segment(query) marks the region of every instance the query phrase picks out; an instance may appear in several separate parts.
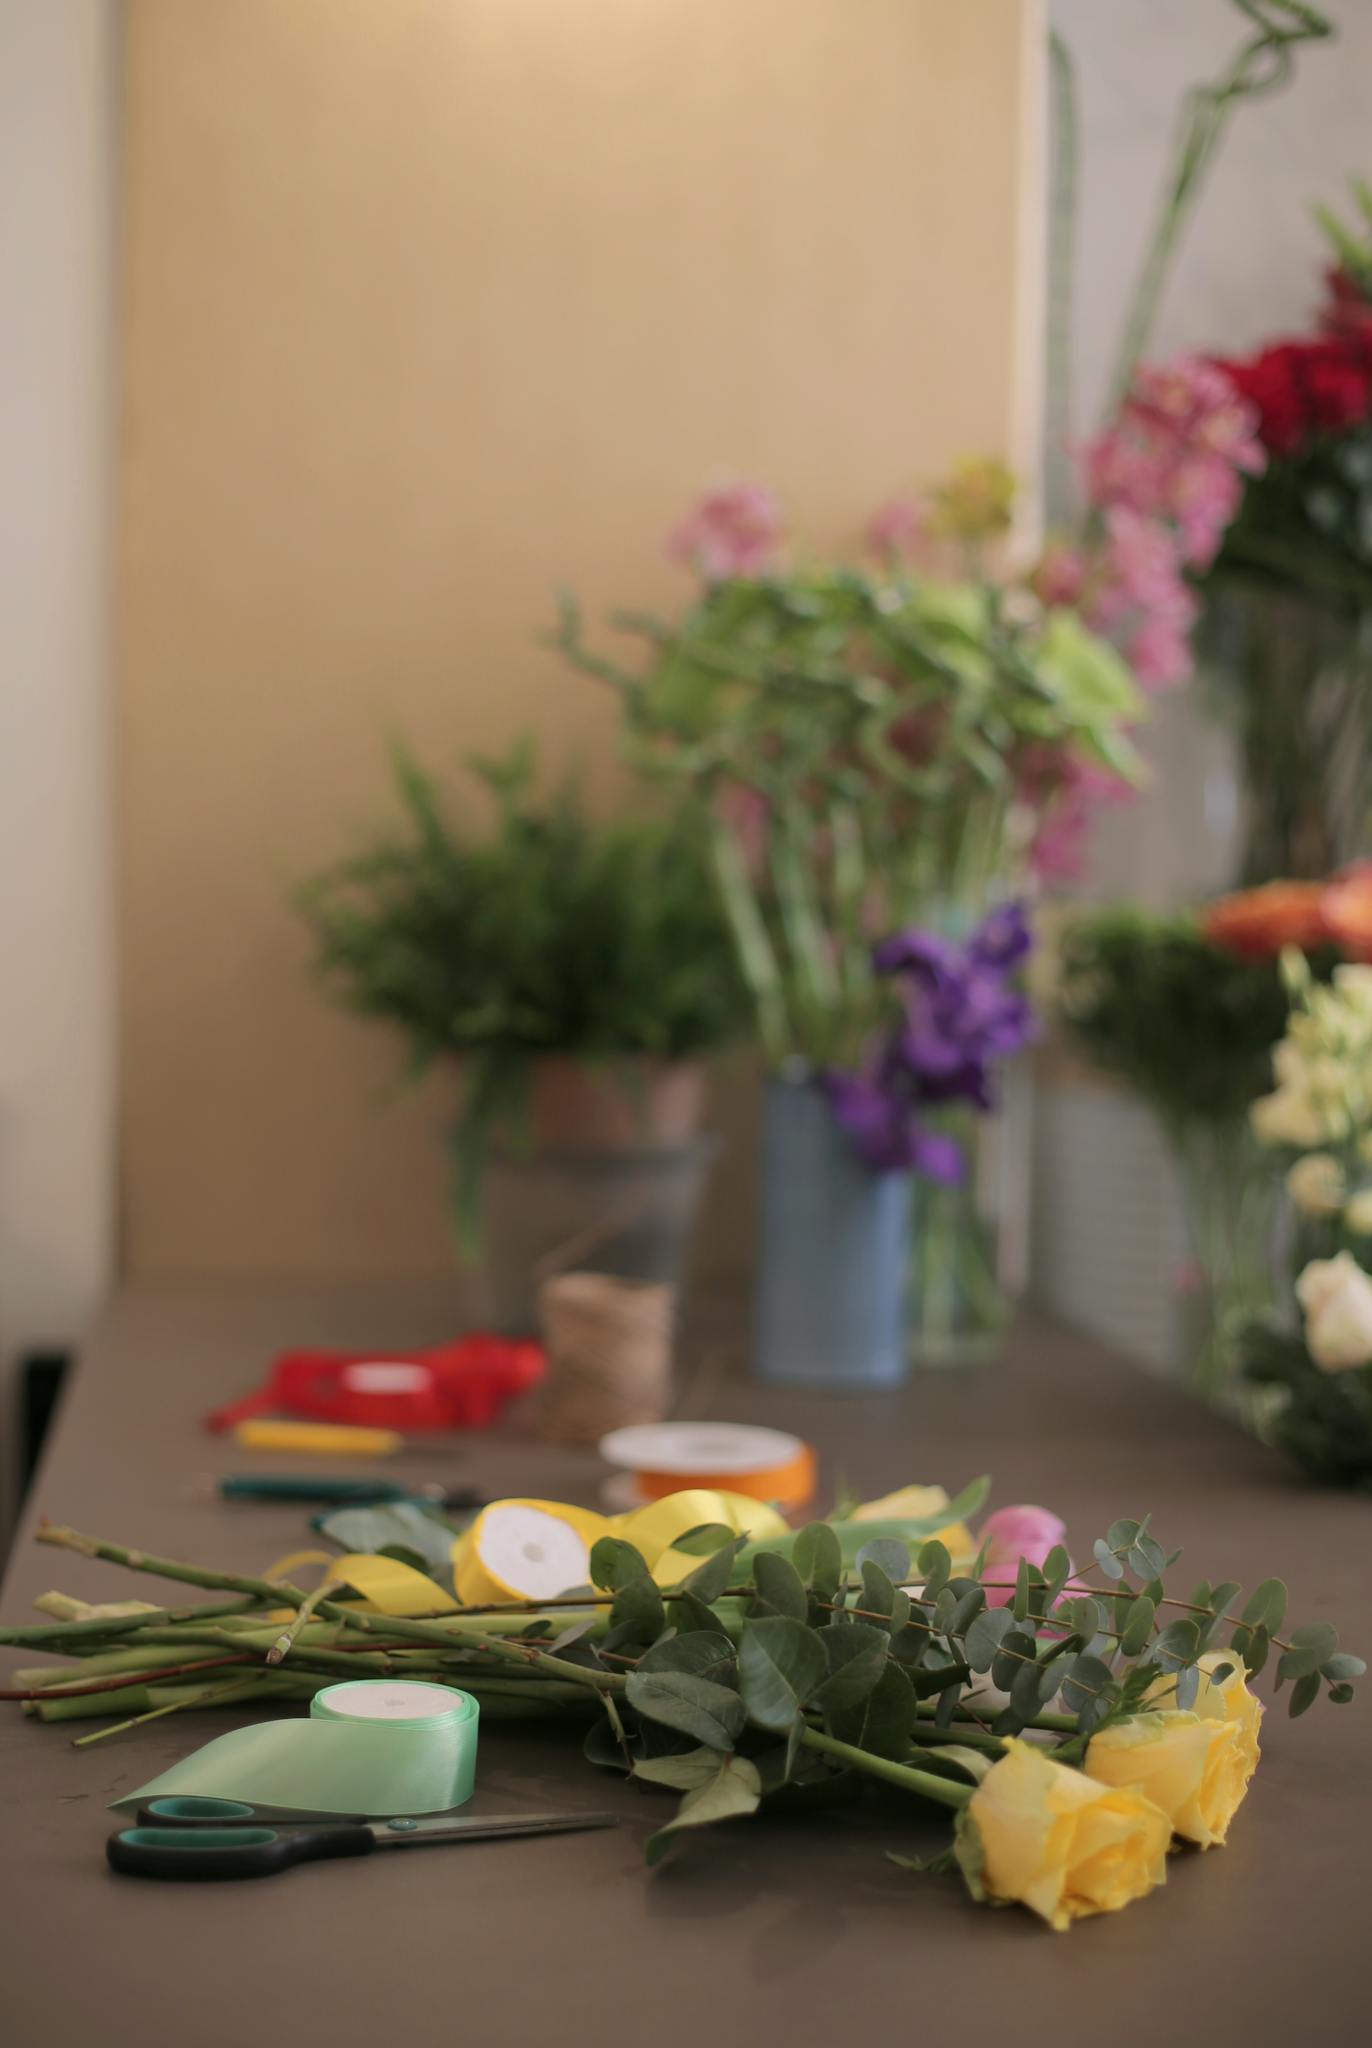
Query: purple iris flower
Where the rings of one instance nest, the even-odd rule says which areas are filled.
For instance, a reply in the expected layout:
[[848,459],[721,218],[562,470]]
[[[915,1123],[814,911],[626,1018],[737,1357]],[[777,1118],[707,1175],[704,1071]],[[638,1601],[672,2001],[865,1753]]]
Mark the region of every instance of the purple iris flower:
[[966,1168],[960,1145],[945,1133],[928,1128],[924,1112],[959,1102],[985,1112],[994,1105],[994,1067],[1030,1043],[1036,1025],[1032,1007],[1013,979],[1033,944],[1023,905],[1010,902],[995,909],[962,945],[916,927],[892,936],[874,950],[876,970],[900,981],[903,1013],[859,1073],[827,1075],[826,1085],[836,1116],[866,1162],[876,1171],[914,1170],[945,1183],[960,1180]]

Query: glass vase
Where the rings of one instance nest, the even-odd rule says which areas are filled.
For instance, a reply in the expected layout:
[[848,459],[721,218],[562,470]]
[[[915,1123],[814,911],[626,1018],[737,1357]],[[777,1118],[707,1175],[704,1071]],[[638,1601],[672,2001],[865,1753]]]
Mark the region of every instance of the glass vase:
[[1221,705],[1236,733],[1240,778],[1240,884],[1248,887],[1278,878],[1320,880],[1365,850],[1372,783],[1372,618],[1331,609],[1294,590],[1257,585],[1225,591],[1213,602],[1205,633]]
[[1239,1369],[1244,1334],[1251,1323],[1270,1312],[1275,1301],[1274,1274],[1278,1268],[1277,1239],[1282,1217],[1282,1183],[1269,1151],[1258,1145],[1245,1119],[1216,1124],[1189,1123],[1168,1132],[1178,1172],[1191,1263],[1183,1296],[1181,1377],[1198,1394],[1229,1408],[1250,1424],[1255,1420]]
[[890,1387],[906,1377],[905,1272],[909,1234],[910,1179],[902,1173],[875,1173],[862,1162],[822,1090],[804,1069],[795,1068],[770,1078],[764,1106],[753,1364],[757,1378],[774,1384],[843,1391]]
[[998,1114],[988,1117],[972,1111],[944,1112],[939,1127],[959,1141],[968,1165],[963,1179],[949,1186],[922,1177],[915,1181],[911,1205],[911,1234],[908,1261],[908,1323],[911,1357],[917,1366],[945,1368],[974,1364],[994,1354],[1012,1317],[1012,1292],[1006,1268],[1012,1246],[1003,1202],[1006,1129]]

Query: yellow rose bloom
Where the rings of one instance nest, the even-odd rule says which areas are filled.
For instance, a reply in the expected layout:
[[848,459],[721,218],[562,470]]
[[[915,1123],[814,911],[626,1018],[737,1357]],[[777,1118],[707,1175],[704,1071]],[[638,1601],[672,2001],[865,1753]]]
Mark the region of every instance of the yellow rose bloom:
[[1083,1767],[1088,1777],[1115,1788],[1131,1787],[1145,1794],[1168,1818],[1175,1833],[1201,1848],[1222,1844],[1251,1779],[1240,1746],[1239,1723],[1189,1712],[1163,1710],[1146,1713],[1104,1728],[1090,1741]]
[[1164,1882],[1171,1829],[1167,1816],[1146,1797],[1132,1788],[1112,1788],[1053,1760],[1050,1754],[1022,1740],[1010,1739],[1005,1754],[980,1782],[958,1822],[957,1858],[975,1896],[1024,1904],[1061,1932],[1076,1918],[1119,1909]]
[[[1241,1657],[1235,1651],[1211,1650],[1199,1658],[1200,1689],[1190,1711],[1202,1719],[1226,1721],[1238,1727],[1237,1749],[1245,1775],[1245,1785],[1250,1782],[1260,1759],[1259,1733],[1265,1707],[1247,1685],[1247,1676]],[[1144,1700],[1145,1706],[1165,1706],[1175,1704],[1175,1679],[1161,1676],[1150,1686]],[[1212,1674],[1223,1664],[1231,1667],[1227,1678],[1217,1682]]]
[[[934,1515],[950,1504],[946,1489],[936,1485],[909,1485],[885,1496],[863,1503],[854,1510],[850,1519],[857,1521],[906,1518],[923,1518]],[[970,1564],[976,1557],[978,1547],[969,1527],[957,1521],[936,1530],[935,1536],[949,1550],[954,1566]]]

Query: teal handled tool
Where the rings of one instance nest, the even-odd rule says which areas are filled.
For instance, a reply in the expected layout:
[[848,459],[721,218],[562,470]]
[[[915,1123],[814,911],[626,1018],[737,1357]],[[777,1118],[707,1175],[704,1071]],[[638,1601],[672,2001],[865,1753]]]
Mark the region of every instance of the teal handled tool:
[[[606,1811],[427,1819],[400,1818],[374,1823],[331,1822],[321,1826],[275,1827],[249,1824],[246,1814],[195,1820],[182,1813],[161,1825],[141,1825],[115,1832],[107,1841],[106,1858],[115,1872],[172,1881],[239,1879],[275,1875],[303,1861],[368,1854],[375,1850],[552,1834],[615,1826],[619,1817]],[[239,1802],[194,1801],[201,1807]]]
[[361,1825],[367,1818],[365,1814],[323,1815],[295,1822],[242,1801],[224,1798],[168,1796],[149,1800],[138,1808],[134,1824],[139,1828],[186,1828],[255,1826],[280,1828],[298,1825]]
[[224,1500],[260,1501],[328,1506],[374,1505],[412,1500],[451,1511],[466,1511],[483,1505],[482,1495],[469,1485],[448,1488],[439,1483],[418,1484],[363,1477],[314,1475],[237,1474],[221,1477],[217,1483],[218,1496]]

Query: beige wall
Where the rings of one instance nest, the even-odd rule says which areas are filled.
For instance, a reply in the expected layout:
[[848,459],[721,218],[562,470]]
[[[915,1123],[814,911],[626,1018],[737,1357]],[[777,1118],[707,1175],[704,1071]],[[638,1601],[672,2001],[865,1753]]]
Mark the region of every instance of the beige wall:
[[421,1272],[446,1264],[433,1097],[387,1106],[394,1047],[322,1006],[282,895],[291,880],[343,846],[384,807],[382,735],[398,727],[437,762],[536,724],[551,754],[609,759],[609,707],[533,643],[560,582],[601,604],[671,600],[659,536],[698,487],[732,473],[771,479],[813,542],[847,542],[876,498],[970,450],[1028,448],[1037,204],[1022,175],[1033,160],[1040,20],[1037,0],[133,0],[129,0],[120,591],[124,1216],[126,1265],[143,1276]]
[[117,23],[105,0],[4,0],[0,7],[0,609],[4,651],[0,675],[0,1550],[7,1528],[13,1454],[11,1358],[34,1346],[66,1346],[78,1339],[107,1282],[113,1250],[114,1050],[109,728],[107,514],[110,405],[110,206]]

